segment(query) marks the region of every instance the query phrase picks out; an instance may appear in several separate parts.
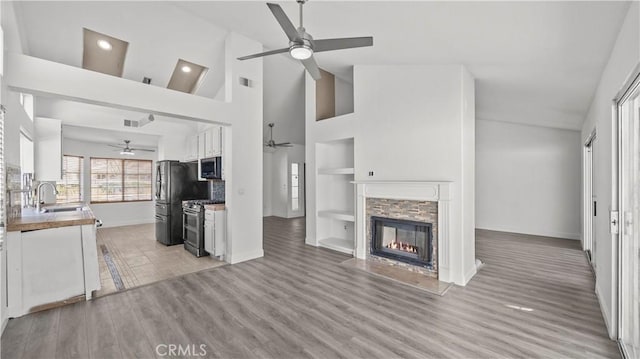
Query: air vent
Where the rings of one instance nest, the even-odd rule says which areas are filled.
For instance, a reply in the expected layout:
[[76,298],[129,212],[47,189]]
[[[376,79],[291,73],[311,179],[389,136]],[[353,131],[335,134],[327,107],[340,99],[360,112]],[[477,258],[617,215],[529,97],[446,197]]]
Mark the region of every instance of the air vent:
[[128,42],[100,33],[84,28],[83,29],[83,57],[82,68],[115,76],[122,77],[124,63],[128,47]]
[[192,94],[196,92],[208,70],[206,67],[180,59],[179,59],[175,67],[169,82],[167,88]]
[[242,77],[240,77],[239,80],[240,85],[242,86],[251,88],[252,86],[252,81],[250,79]]
[[134,120],[133,120],[124,119],[124,126],[127,127],[135,127],[135,128],[139,127],[139,122]]
[[123,123],[125,127],[133,127],[135,128],[142,127],[154,121],[155,121],[155,116],[154,118],[153,114],[149,114],[148,116],[140,120],[133,120],[125,119],[124,118]]

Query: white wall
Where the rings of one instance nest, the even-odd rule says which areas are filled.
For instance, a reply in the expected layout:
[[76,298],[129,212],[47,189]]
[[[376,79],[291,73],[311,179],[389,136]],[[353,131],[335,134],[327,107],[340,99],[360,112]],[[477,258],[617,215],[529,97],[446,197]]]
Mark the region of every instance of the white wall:
[[[307,243],[316,245],[316,227],[315,218],[317,197],[323,194],[315,194],[316,180],[315,143],[325,141],[354,137],[354,160],[355,180],[422,181],[453,181],[453,187],[450,273],[452,281],[463,286],[475,274],[474,191],[474,138],[475,106],[473,78],[462,65],[445,65],[441,66],[354,66],[354,113],[322,121],[315,122],[315,83],[309,81],[306,86],[307,100],[307,144],[306,149],[307,175]],[[375,172],[373,177],[368,176],[369,171]]]
[[[262,45],[241,35],[231,33],[226,41],[225,50],[225,100],[232,103],[231,118],[234,125],[225,127],[225,140],[224,149],[225,157],[226,195],[227,210],[228,262],[235,263],[263,256],[263,228],[262,224],[263,178],[262,156],[263,150],[263,67],[261,58],[250,61],[240,61],[236,59],[243,54],[262,52]],[[239,76],[252,80],[252,88],[240,85]]]
[[272,180],[273,156],[271,152],[263,152],[263,217],[272,216]]
[[[155,202],[152,200],[139,202],[121,203],[89,204],[96,217],[102,221],[104,227],[109,227],[138,224],[149,223],[155,222]],[[91,194],[90,161],[90,157],[116,158],[137,159],[148,159],[154,161],[152,169],[155,169],[155,162],[157,158],[157,153],[153,152],[144,152],[138,151],[135,156],[129,156],[121,155],[108,145],[63,138],[63,154],[68,155],[84,156],[83,183],[83,201],[89,203]]]
[[354,93],[353,78],[350,82],[336,76],[334,85],[335,91],[335,112],[336,116],[348,114],[354,112]]
[[5,160],[8,165],[20,166],[20,131],[23,130],[33,138],[33,122],[28,116],[24,109],[19,102],[19,93],[7,90],[3,80],[2,95],[2,102],[6,108],[5,121]]
[[594,221],[596,229],[595,234],[596,292],[599,298],[602,311],[611,337],[615,338],[617,322],[615,317],[617,312],[616,280],[617,262],[616,244],[617,239],[609,233],[609,226],[608,213],[612,208],[613,188],[612,184],[613,154],[614,145],[612,141],[613,132],[612,125],[611,101],[622,87],[626,79],[640,60],[640,6],[639,2],[633,2],[630,7],[602,76],[583,126],[581,136],[582,142],[586,141],[594,129],[597,133],[597,147],[594,152],[594,170],[597,174],[597,181],[594,185],[594,193],[598,199],[599,214]]
[[476,126],[476,216],[477,228],[562,238],[579,239],[580,233],[580,170],[581,162],[580,133],[575,131],[515,124],[494,121],[478,120]]
[[274,132],[274,139],[276,143],[287,142],[298,144],[305,144],[304,100],[304,69],[299,62],[293,60],[287,53],[282,55],[268,56],[264,58],[264,129],[263,129],[265,140],[269,138],[269,132],[268,123],[275,123]]
[[288,158],[286,149],[279,149],[272,154],[273,161],[271,171],[272,176],[271,191],[271,206],[272,216],[287,218],[287,193],[288,195],[287,186],[287,168]]

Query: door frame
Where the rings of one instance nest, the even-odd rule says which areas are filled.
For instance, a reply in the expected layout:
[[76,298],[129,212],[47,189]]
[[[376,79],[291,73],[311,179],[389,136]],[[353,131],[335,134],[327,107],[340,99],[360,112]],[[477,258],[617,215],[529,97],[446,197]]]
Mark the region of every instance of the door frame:
[[621,104],[631,96],[640,85],[640,64],[639,62],[630,74],[619,92],[617,93],[612,102],[612,137],[615,148],[612,152],[612,203],[610,219],[610,231],[616,247],[614,262],[614,266],[616,277],[614,281],[616,290],[612,292],[616,297],[613,303],[615,306],[614,312],[616,313],[615,320],[616,336],[620,350],[624,358],[628,358],[629,356],[621,340],[621,334],[623,330],[622,295],[623,290],[621,281],[623,269],[621,258],[623,258],[623,247],[620,242],[621,238],[618,228],[620,205],[623,201],[623,183],[622,172],[624,169],[623,158],[624,160],[623,151],[625,151],[622,141],[623,137],[623,119],[621,113]]
[[594,241],[594,236],[593,225],[594,221],[593,194],[593,145],[597,135],[595,128],[584,143],[583,150],[583,231],[582,246],[584,251],[588,253],[591,266],[595,263],[595,256],[593,243]]

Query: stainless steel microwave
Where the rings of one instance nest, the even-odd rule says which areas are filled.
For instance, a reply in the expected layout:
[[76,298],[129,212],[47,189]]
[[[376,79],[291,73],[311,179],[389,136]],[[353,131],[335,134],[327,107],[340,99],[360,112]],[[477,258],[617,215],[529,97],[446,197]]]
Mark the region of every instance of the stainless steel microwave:
[[206,179],[222,179],[222,159],[221,155],[216,157],[206,158],[200,160],[200,177]]

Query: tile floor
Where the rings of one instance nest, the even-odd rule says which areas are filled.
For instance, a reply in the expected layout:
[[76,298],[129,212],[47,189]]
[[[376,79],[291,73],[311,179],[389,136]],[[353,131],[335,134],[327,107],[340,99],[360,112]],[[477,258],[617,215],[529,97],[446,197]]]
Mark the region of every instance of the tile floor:
[[155,239],[155,224],[149,224],[136,225],[98,229],[97,234],[98,253],[101,283],[101,289],[94,294],[100,296],[118,291],[116,284],[104,258],[102,246],[106,246],[115,268],[120,276],[124,289],[131,288],[190,273],[225,265],[226,263],[208,256],[197,258],[185,250],[182,245],[168,246],[158,243]]

